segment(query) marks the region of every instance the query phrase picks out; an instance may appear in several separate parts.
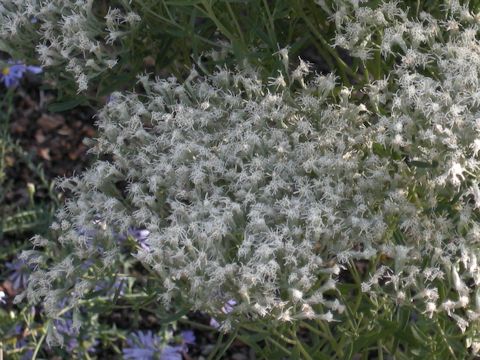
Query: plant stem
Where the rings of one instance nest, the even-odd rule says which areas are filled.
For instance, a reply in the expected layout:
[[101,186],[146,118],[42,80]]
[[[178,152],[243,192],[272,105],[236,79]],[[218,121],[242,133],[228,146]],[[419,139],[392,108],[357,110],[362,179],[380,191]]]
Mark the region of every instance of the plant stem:
[[378,343],[378,360],[384,360],[383,351],[383,346],[381,342],[381,340],[379,340]]
[[[36,347],[32,356],[32,360],[36,360],[37,357],[41,347],[46,337],[47,333],[47,331],[45,331],[42,335]],[[47,321],[47,325],[46,323],[47,329],[50,324],[50,321]]]
[[244,43],[245,45],[245,38],[244,40],[243,32],[232,9],[230,5],[230,2],[227,1],[226,4],[228,11],[234,23],[236,28],[237,28],[237,32],[243,45]]
[[297,346],[304,357],[305,359],[309,360],[313,360],[313,359],[308,352],[304,347],[302,343],[298,338],[295,332],[296,331],[292,331],[292,335],[295,337],[296,341],[296,346]]
[[347,86],[350,86],[350,82],[346,76],[346,72],[352,77],[358,80],[358,75],[352,71],[348,65],[340,58],[338,54],[328,43],[325,39],[311,22],[307,15],[303,10],[301,6],[298,6],[298,9],[302,18],[314,35],[315,35],[322,45],[322,46],[335,60],[339,66],[339,71],[342,78]]
[[435,322],[435,323],[441,335],[441,337],[445,343],[448,350],[453,359],[457,360],[457,358],[450,344],[448,343],[446,335],[443,330],[438,321],[437,319]]

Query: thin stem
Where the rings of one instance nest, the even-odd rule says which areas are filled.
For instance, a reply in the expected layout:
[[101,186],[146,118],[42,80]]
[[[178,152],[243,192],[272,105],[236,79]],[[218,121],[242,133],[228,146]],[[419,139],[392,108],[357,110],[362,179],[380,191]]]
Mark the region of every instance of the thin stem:
[[202,330],[211,331],[215,331],[216,329],[210,326],[201,324],[194,321],[189,320],[184,318],[181,318],[177,320],[177,321],[197,328]]
[[378,360],[384,360],[383,350],[383,346],[381,342],[381,340],[379,340],[378,343]]
[[[174,21],[168,19],[153,11],[149,8],[144,5],[142,1],[138,0],[135,1],[141,6],[143,6],[143,10],[155,17],[156,17],[166,23],[175,27],[179,29],[184,30],[184,27]],[[191,36],[200,40],[207,44],[217,47],[218,45],[219,44],[211,40],[193,32],[188,34]],[[168,8],[167,11],[168,13]]]
[[329,337],[324,333],[318,329],[311,325],[303,321],[299,324],[302,326],[308,329],[312,332],[326,339]]
[[224,346],[221,352],[217,355],[219,360],[220,359],[221,359],[226,351],[228,350],[233,342],[237,337],[238,330],[235,330],[235,331],[230,337],[226,344]]
[[217,17],[214,12],[213,9],[209,3],[208,0],[203,0],[202,3],[204,7],[204,10],[203,8],[196,5],[195,6],[196,9],[203,13],[210,18],[221,32],[229,39],[232,44],[236,42],[237,39],[235,37],[222,23]]
[[265,8],[268,18],[268,23],[267,27],[270,38],[276,43],[277,41],[275,30],[274,20],[269,8],[269,6],[267,2],[267,0],[263,0],[263,4]]
[[365,80],[368,84],[370,82],[370,78],[368,69],[364,61],[361,62],[361,63],[365,79]]
[[[272,338],[270,336],[267,340],[273,343],[276,347],[280,349],[288,355],[291,356],[291,352],[286,348],[278,342]],[[241,337],[240,338],[241,340]]]
[[312,23],[301,7],[298,7],[300,14],[302,18],[315,36],[316,36],[322,45],[335,60],[339,66],[340,75],[345,82],[347,86],[351,85],[346,76],[345,73],[347,73],[354,78],[358,80],[358,75],[353,72],[350,68],[339,56],[337,52],[333,49],[329,45],[325,38],[323,37]]
[[247,330],[258,333],[269,334],[269,331],[263,330],[251,325],[245,324],[241,324],[241,327]]
[[227,1],[226,4],[228,11],[237,29],[238,34],[242,42],[242,44],[245,44],[245,40],[243,34],[243,32],[232,9],[230,5],[230,2]]
[[434,322],[435,323],[441,335],[441,338],[445,343],[449,352],[453,359],[457,360],[457,358],[452,348],[448,342],[447,339],[447,337],[439,323],[438,320]]
[[309,360],[313,360],[313,359],[308,352],[304,347],[301,341],[299,340],[295,331],[292,331],[292,335],[295,337],[296,341],[296,346],[297,346],[304,357],[305,359]]
[[209,355],[208,360],[219,359],[221,359],[224,354],[236,338],[237,337],[238,329],[236,329],[229,337],[226,343],[224,344],[223,345],[221,350],[219,352],[219,348],[224,336],[225,335],[221,334],[217,342],[217,344],[213,350]]
[[[39,341],[36,347],[32,356],[32,360],[36,360],[37,357],[41,347],[46,337],[47,333],[45,330]],[[50,326],[50,321],[48,321],[46,325],[48,329],[49,324]]]
[[338,356],[341,358],[344,356],[343,352],[335,338],[331,332],[329,326],[324,323],[325,322],[321,320],[317,321],[319,325],[324,331],[332,347]]
[[289,338],[275,330],[273,330],[272,333],[277,336],[285,342],[292,345],[296,345],[296,340],[293,340]]

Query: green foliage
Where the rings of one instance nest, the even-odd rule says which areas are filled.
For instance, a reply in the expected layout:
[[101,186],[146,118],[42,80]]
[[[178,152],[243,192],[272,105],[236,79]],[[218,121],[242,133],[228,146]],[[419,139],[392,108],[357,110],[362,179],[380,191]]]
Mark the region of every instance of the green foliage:
[[[33,317],[26,304],[0,311],[0,348],[11,358],[20,358],[28,348],[34,358],[50,356],[94,358],[88,351],[98,339],[102,348],[97,354],[119,357],[133,329],[143,329],[146,313],[155,319],[154,329],[165,345],[172,339],[172,331],[187,327],[219,335],[208,359],[225,359],[234,341],[242,341],[262,359],[474,359],[480,347],[478,276],[476,261],[480,199],[476,137],[480,124],[475,125],[480,99],[477,91],[479,1],[384,1],[237,0],[192,0],[6,1],[0,5],[0,49],[17,59],[31,63],[40,60],[47,73],[46,89],[58,91],[58,99],[49,106],[50,111],[67,111],[81,105],[99,106],[113,93],[110,103],[99,115],[100,137],[94,144],[100,161],[82,176],[64,182],[75,196],[62,208],[57,189],[8,134],[15,91],[5,92],[0,117],[0,235],[24,237],[33,232],[45,235],[34,239],[35,249],[24,253],[36,270],[28,292],[32,303],[46,300],[47,312]],[[239,270],[225,280],[220,293],[206,291],[204,287],[217,272],[201,277],[208,264],[250,267],[255,252],[245,259],[237,255],[246,234],[245,225],[254,217],[231,217],[238,227],[214,245],[182,242],[173,250],[164,245],[174,240],[154,231],[167,228],[174,219],[172,207],[185,209],[177,220],[192,215],[197,197],[183,199],[188,189],[205,201],[216,192],[203,191],[206,184],[187,182],[178,190],[179,174],[199,159],[191,148],[204,131],[216,130],[205,137],[212,158],[217,148],[237,141],[226,133],[213,144],[207,141],[229,128],[222,114],[213,120],[209,116],[219,109],[230,115],[247,103],[268,121],[260,140],[267,141],[274,131],[294,132],[296,117],[306,117],[317,132],[315,157],[322,155],[323,170],[313,167],[300,173],[307,183],[313,180],[321,202],[336,210],[327,221],[339,220],[343,236],[321,234],[315,244],[331,274],[316,273],[306,293],[317,290],[330,279],[336,284],[319,299],[305,300],[288,279],[298,269],[288,270],[275,254],[282,275],[266,309],[252,307],[272,287],[244,289],[238,285]],[[22,208],[2,203],[5,194],[14,186],[6,174],[6,155],[14,153],[36,176],[38,183],[30,187],[31,202]],[[167,130],[172,135],[163,141],[188,146],[176,155],[182,165],[153,191],[155,161],[168,152],[156,147]],[[82,332],[72,337],[80,344],[74,352],[44,345],[63,341],[55,321],[67,314],[82,326]],[[222,96],[200,95],[209,85],[193,78],[219,76],[224,71],[237,79],[215,90]],[[147,228],[158,238],[154,255],[139,238],[127,234],[131,227]],[[193,320],[190,311],[199,308],[220,320],[223,332]],[[337,81],[328,92],[310,80],[309,71],[337,75]],[[273,165],[280,167],[283,159],[277,153],[259,175],[267,185],[274,177]],[[265,144],[257,149],[256,160],[235,163],[236,176],[274,148]],[[185,124],[170,129],[167,119],[181,122],[186,108],[194,113],[191,137]],[[255,201],[272,198],[273,217],[284,210],[270,190],[255,197]],[[12,242],[0,257],[3,263],[27,245]],[[290,212],[283,225],[304,229],[307,215],[298,219]],[[217,193],[237,184],[224,173],[215,183]],[[232,315],[220,308],[227,295],[239,301]],[[113,315],[128,313],[129,329],[112,322]],[[48,193],[49,203],[35,203],[33,194],[40,189]],[[207,254],[192,274],[183,273],[203,251]],[[275,101],[279,92],[282,103],[264,114],[259,109]],[[349,161],[355,162],[348,177],[340,169]],[[359,188],[366,200],[344,194]],[[49,230],[53,209],[59,208],[56,222]],[[228,97],[238,90],[241,106]],[[177,258],[179,275],[170,276]],[[21,334],[12,330],[20,323],[25,331]],[[220,205],[209,208],[208,214],[219,212]],[[3,280],[11,275],[2,265]],[[307,165],[300,154],[297,167]],[[92,226],[101,234],[87,234]],[[309,137],[299,134],[300,144]],[[329,106],[311,105],[313,100]],[[225,200],[235,196],[225,191]],[[326,316],[334,308],[335,318]],[[144,183],[145,173],[153,177]],[[312,64],[297,60],[299,55]]]

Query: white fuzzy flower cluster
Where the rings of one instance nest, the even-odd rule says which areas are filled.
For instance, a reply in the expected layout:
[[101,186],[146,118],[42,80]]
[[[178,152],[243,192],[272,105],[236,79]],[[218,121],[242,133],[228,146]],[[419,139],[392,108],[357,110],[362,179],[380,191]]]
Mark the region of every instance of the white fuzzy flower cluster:
[[[59,242],[69,249],[68,256],[49,268],[32,275],[28,293],[31,298],[45,297],[47,305],[55,305],[66,292],[57,292],[54,285],[74,287],[67,295],[80,300],[88,288],[85,278],[89,269],[78,271],[85,262],[97,259],[108,269],[123,252],[113,233],[123,233],[134,227],[148,229],[149,235],[146,245],[135,256],[158,275],[158,297],[168,306],[172,298],[184,298],[195,308],[214,312],[229,299],[240,299],[235,312],[259,316],[274,316],[284,320],[306,317],[332,318],[330,311],[344,311],[339,301],[327,300],[322,293],[335,290],[335,279],[341,268],[332,258],[338,250],[353,244],[336,209],[342,206],[343,199],[354,197],[358,192],[350,174],[359,172],[361,154],[352,151],[355,146],[361,146],[365,128],[360,120],[367,115],[362,106],[350,105],[339,107],[328,104],[327,99],[336,84],[333,76],[316,76],[301,94],[271,91],[252,73],[231,73],[222,69],[206,80],[178,84],[174,78],[144,83],[148,96],[114,94],[110,103],[98,114],[101,135],[94,148],[99,155],[108,155],[112,159],[98,162],[80,177],[67,180],[61,185],[75,192],[75,197],[59,214],[53,229],[61,231]],[[103,232],[99,223],[96,237],[92,239],[77,231],[99,218],[109,229]],[[320,304],[326,309],[321,313],[315,312],[311,306]],[[337,179],[346,179],[350,182],[336,187]],[[357,209],[350,207],[351,216],[361,216]],[[352,138],[349,128],[359,130]]]
[[[424,312],[430,317],[439,312],[446,311],[464,332],[470,325],[478,323],[480,308],[478,289],[480,274],[477,264],[479,235],[478,214],[480,194],[478,188],[480,139],[480,85],[478,78],[480,67],[480,43],[477,35],[480,28],[480,16],[471,13],[466,5],[461,6],[458,1],[451,1],[446,9],[447,17],[437,20],[429,14],[420,13],[417,19],[412,19],[394,2],[385,2],[375,9],[359,6],[341,7],[335,16],[338,28],[336,45],[349,49],[353,55],[365,60],[376,51],[386,58],[395,56],[395,64],[388,78],[371,83],[365,91],[375,115],[368,126],[371,136],[373,155],[392,158],[390,174],[400,182],[385,195],[383,206],[383,217],[394,231],[397,247],[384,252],[395,262],[394,271],[387,267],[380,267],[369,282],[363,284],[364,291],[370,291],[374,288],[387,288],[380,279],[387,279],[398,294],[397,300],[404,302],[416,302],[420,299],[425,302]],[[436,284],[440,281],[450,284],[451,293],[440,295]],[[386,172],[377,171],[370,177],[390,181]],[[381,37],[375,41],[366,33]],[[406,294],[407,289],[414,295],[410,299]]]
[[383,56],[401,56],[403,66],[425,66],[429,61],[428,54],[423,53],[419,50],[426,44],[431,46],[435,44],[442,44],[444,41],[441,36],[444,32],[451,33],[463,32],[467,37],[480,23],[480,14],[471,14],[467,1],[462,6],[458,0],[444,1],[438,1],[437,5],[442,12],[442,16],[448,13],[447,18],[437,19],[431,14],[424,12],[415,13],[415,7],[404,9],[406,5],[399,1],[385,1],[373,8],[363,4],[366,0],[341,0],[334,3],[336,10],[331,17],[335,24],[336,32],[333,45],[349,50],[349,54],[362,60],[372,59],[376,52],[380,51]]
[[140,16],[129,10],[127,1],[122,8],[109,8],[105,16],[99,16],[102,10],[97,8],[92,0],[48,0],[44,1],[30,0],[8,0],[0,2],[0,38],[7,50],[18,50],[23,54],[28,53],[27,49],[35,49],[36,55],[29,56],[38,58],[44,67],[54,67],[68,73],[75,79],[78,92],[86,91],[89,87],[89,82],[117,64],[119,49],[114,45],[118,40],[128,35],[137,25],[140,21]]
[[[400,46],[398,61],[387,78],[370,83],[360,92],[336,86],[334,75],[313,75],[304,61],[290,73],[264,84],[252,69],[233,73],[222,69],[205,79],[195,80],[194,73],[183,85],[172,78],[152,82],[142,78],[145,94],[116,94],[98,116],[100,135],[93,148],[100,158],[88,171],[63,183],[75,196],[59,213],[53,228],[61,233],[58,243],[36,238],[37,243],[54,252],[59,243],[68,250],[68,257],[56,259],[45,269],[43,254],[25,254],[40,267],[33,275],[26,294],[34,301],[44,297],[50,311],[64,294],[81,300],[96,284],[86,272],[95,270],[99,276],[122,256],[122,245],[113,234],[141,227],[149,231],[148,239],[134,256],[158,277],[157,295],[166,306],[181,298],[194,308],[213,312],[232,298],[238,303],[230,315],[285,320],[314,318],[330,321],[344,311],[336,285],[346,279],[343,270],[363,259],[379,265],[361,287],[371,297],[386,295],[399,304],[415,306],[430,317],[446,312],[464,332],[480,318],[479,213],[480,89],[480,42],[475,38],[479,28],[473,15],[452,11],[449,19],[440,21],[423,14],[419,20],[411,20],[391,1],[374,10],[359,5],[353,13],[360,28],[376,25],[364,19],[378,18],[383,30],[382,53],[389,57],[393,43]],[[97,236],[87,237],[78,230],[96,222]],[[406,31],[390,35],[386,29],[404,22]],[[87,260],[101,262],[95,269],[80,270]],[[455,20],[459,29],[450,31]],[[347,28],[340,26],[339,35]]]

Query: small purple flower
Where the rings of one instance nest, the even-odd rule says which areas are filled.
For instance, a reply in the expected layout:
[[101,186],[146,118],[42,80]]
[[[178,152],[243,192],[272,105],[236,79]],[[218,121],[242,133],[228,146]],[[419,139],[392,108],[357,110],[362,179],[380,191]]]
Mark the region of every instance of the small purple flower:
[[43,71],[41,67],[35,66],[29,66],[19,63],[10,62],[9,64],[1,69],[0,77],[0,81],[2,81],[7,88],[12,88],[18,85],[20,80],[21,80],[26,72],[29,72],[34,74],[38,74]]
[[134,333],[127,340],[128,347],[123,349],[123,355],[125,360],[153,360],[157,359],[164,360],[182,360],[182,353],[187,352],[188,350],[188,344],[193,344],[195,341],[195,336],[193,331],[188,330],[181,333],[180,343],[176,345],[167,345],[162,348],[162,343],[161,338],[150,331],[145,332],[141,331]]
[[177,346],[166,346],[162,351],[161,355],[160,356],[160,360],[182,360],[181,349],[179,350]]
[[[14,335],[18,337],[22,336],[24,332],[22,325],[18,324],[16,324],[13,331]],[[20,341],[24,341],[22,340],[24,339],[20,340]],[[18,341],[17,344],[19,343]]]
[[229,299],[221,309],[223,313],[228,314],[232,312],[234,308],[235,304],[236,306],[237,304],[236,300],[232,299]]
[[128,233],[129,236],[133,237],[144,250],[149,250],[150,248],[147,241],[150,234],[149,230],[143,229],[130,229]]
[[186,330],[181,332],[182,340],[182,345],[190,344],[190,345],[195,343],[196,338],[193,331],[191,330]]
[[161,338],[150,331],[142,332],[144,331],[139,331],[132,334],[126,341],[128,347],[123,348],[123,353],[124,359],[139,360],[155,360],[155,354],[157,354],[160,352],[161,342]]
[[[118,239],[121,243],[126,241],[129,238],[136,242],[142,249],[146,250],[150,250],[150,246],[148,243],[148,238],[150,234],[150,230],[139,228],[130,228],[125,232],[119,233],[112,231],[112,236]],[[77,234],[82,237],[82,241],[91,246],[95,238],[99,233],[97,229],[81,228],[77,230]],[[101,224],[101,220],[99,219],[95,221],[95,225]]]
[[214,318],[212,317],[211,316],[209,324],[212,328],[216,329],[220,328],[221,324]]
[[[234,306],[238,304],[237,303],[236,300],[232,299],[231,299],[227,301],[221,309],[221,310],[224,314],[228,314],[232,312],[234,310]],[[210,320],[210,326],[216,329],[218,329],[221,325],[216,319],[212,317]]]
[[[66,350],[70,353],[74,352],[74,351],[78,352],[80,348],[79,340],[79,334],[78,329],[73,328],[73,319],[68,318],[61,320],[55,320],[54,323],[57,331],[63,336],[66,341],[65,346],[66,344]],[[87,352],[94,352],[98,341],[94,341],[87,349]],[[82,342],[90,339],[86,335],[81,335],[80,339]],[[68,312],[66,315],[69,316]]]
[[20,325],[16,325],[13,332],[13,335],[17,337],[17,340],[15,344],[15,348],[18,349],[26,350],[24,354],[22,355],[21,360],[25,360],[32,359],[33,354],[33,350],[31,349],[25,349],[25,348],[28,344],[24,337],[24,330],[22,326]]
[[82,270],[87,271],[90,267],[94,265],[94,261],[92,259],[89,259],[85,260],[82,265],[80,266]]
[[34,351],[31,349],[27,349],[23,355],[22,354],[21,360],[31,360],[33,357]]
[[81,236],[85,237],[86,240],[92,240],[96,236],[97,232],[95,229],[87,228],[79,228],[81,229],[77,230],[78,235]]
[[148,243],[148,238],[150,234],[150,230],[143,229],[131,228],[125,233],[120,235],[118,238],[121,241],[125,241],[128,237],[133,238],[133,240],[137,242],[140,247],[145,250],[150,250],[150,246]]
[[54,322],[57,330],[61,335],[65,337],[67,341],[66,346],[67,351],[70,352],[78,348],[78,341],[76,337],[78,336],[78,332],[73,328],[73,321],[70,319],[63,320],[57,320]]
[[12,283],[13,289],[17,291],[17,290],[25,288],[28,281],[29,275],[30,270],[27,265],[23,260],[18,259],[14,261],[5,263],[5,266],[9,269],[11,273],[8,278]]
[[188,352],[188,344],[194,344],[196,339],[194,334],[192,330],[181,331],[179,342],[177,345],[169,345],[163,349],[160,360],[183,360],[182,353]]

